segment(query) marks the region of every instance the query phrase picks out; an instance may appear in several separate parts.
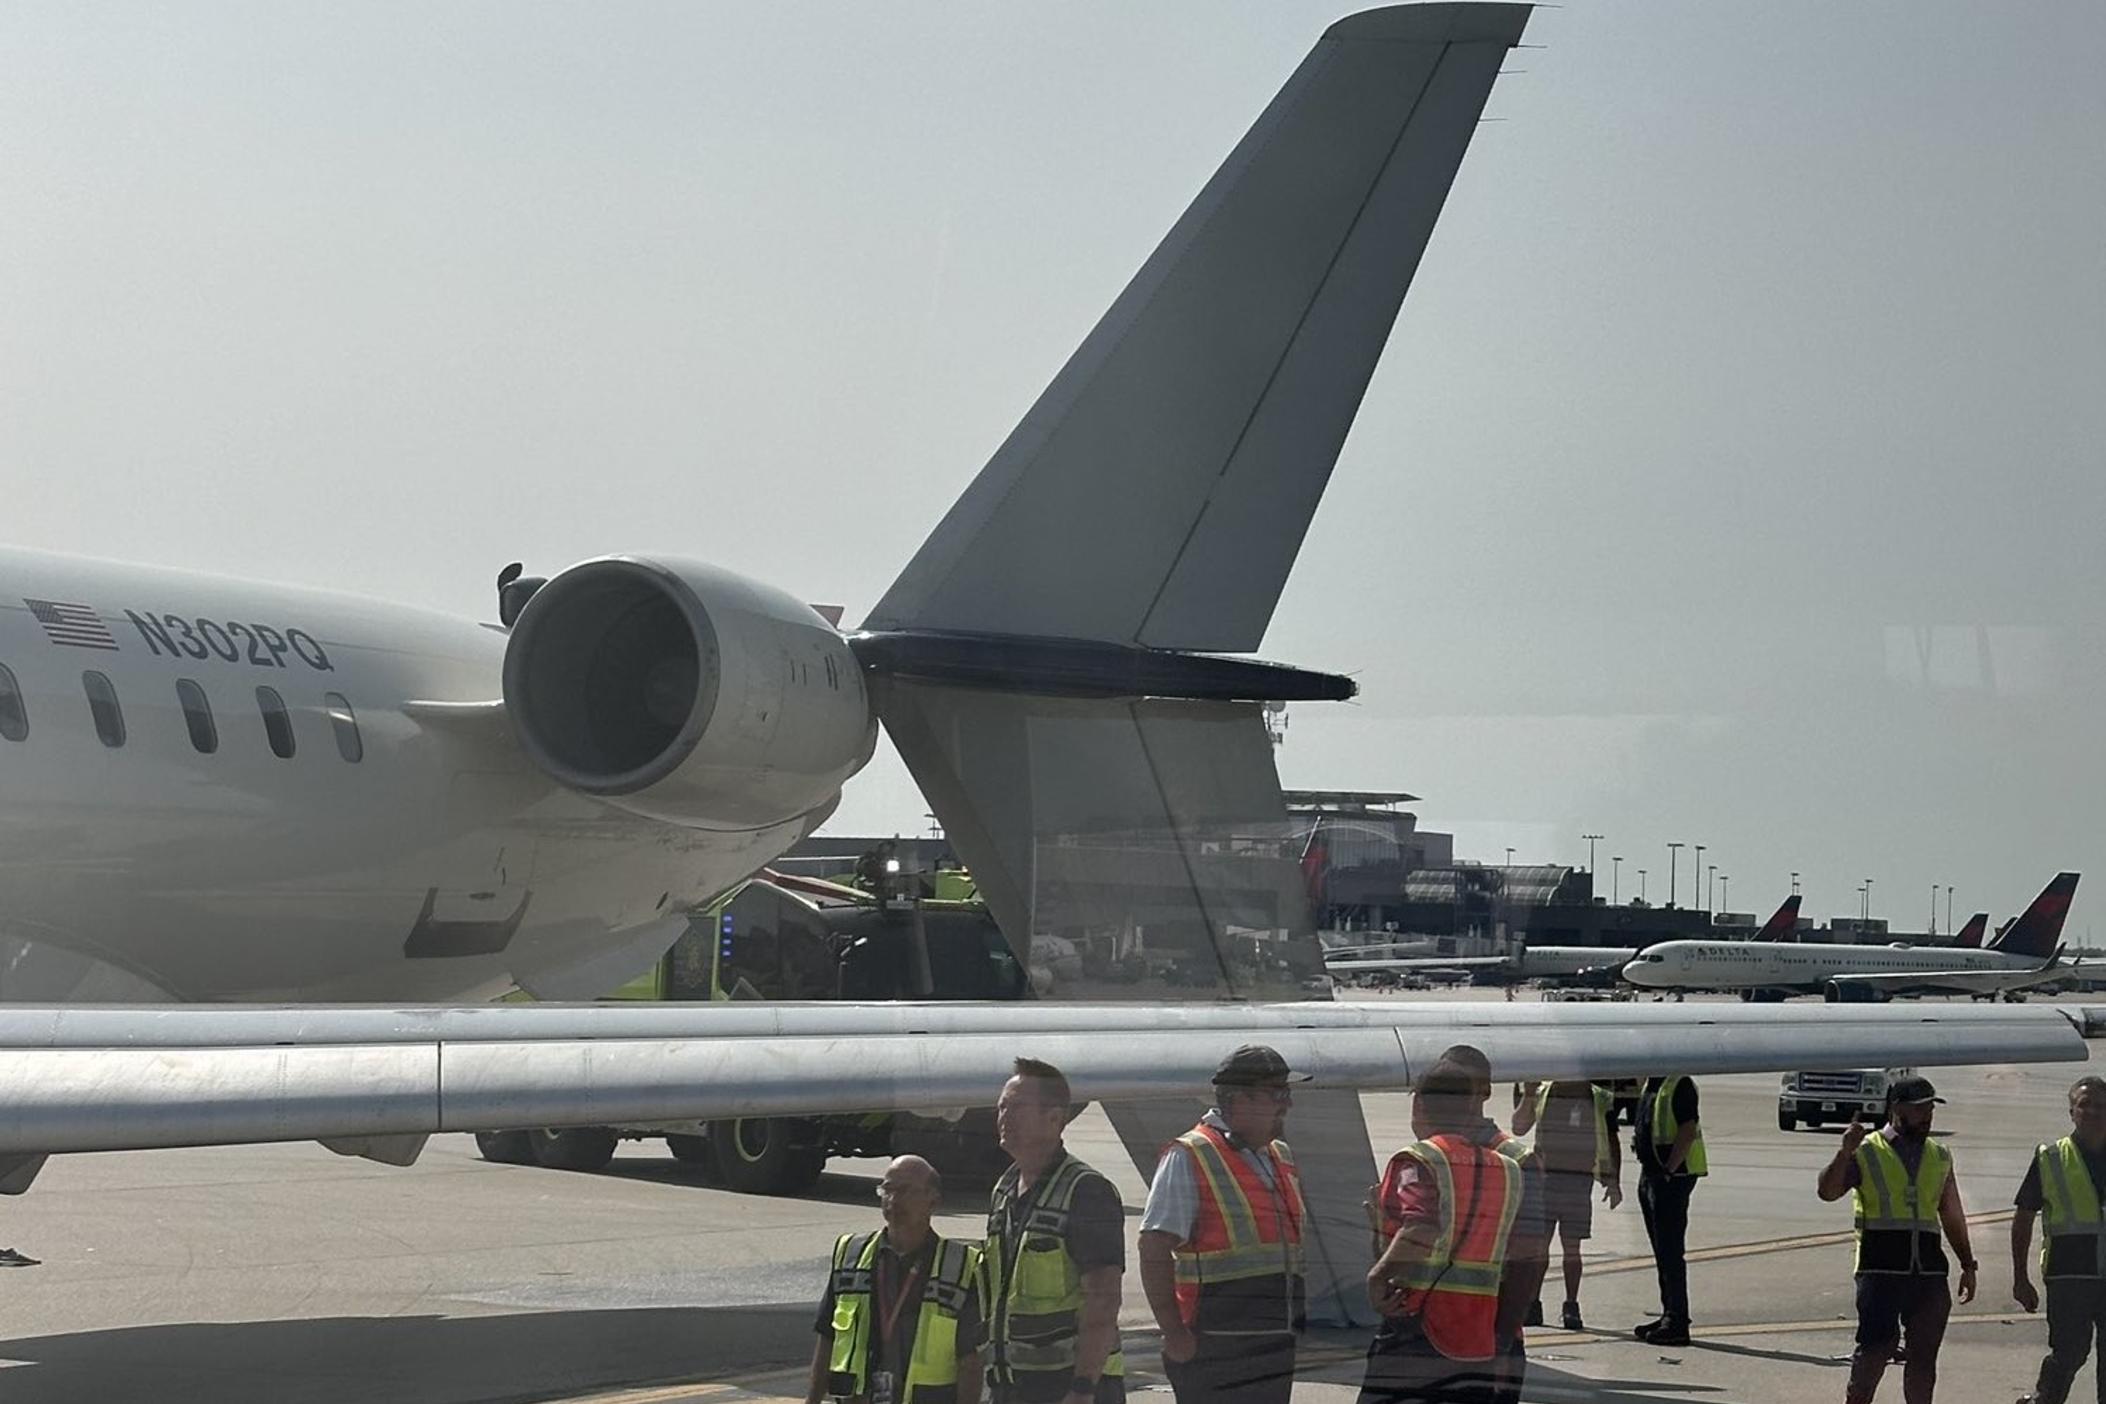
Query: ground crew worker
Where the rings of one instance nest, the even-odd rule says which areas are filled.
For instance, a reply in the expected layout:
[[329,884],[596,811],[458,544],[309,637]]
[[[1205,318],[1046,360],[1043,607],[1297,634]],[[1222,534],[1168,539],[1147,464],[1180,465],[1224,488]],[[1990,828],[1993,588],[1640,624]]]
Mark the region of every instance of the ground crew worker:
[[1940,1240],[1941,1227],[1962,1267],[1956,1298],[1964,1305],[1975,1297],[1977,1269],[1950,1151],[1930,1137],[1935,1105],[1943,1104],[1926,1078],[1908,1075],[1891,1084],[1886,1125],[1875,1131],[1853,1118],[1835,1155],[1819,1176],[1816,1193],[1826,1202],[1855,1191],[1857,1329],[1845,1404],[1870,1404],[1888,1363],[1905,1340],[1903,1391],[1906,1404],[1929,1404],[1933,1397],[1938,1355],[1954,1299],[1945,1281],[1948,1267]]
[[1633,1136],[1633,1148],[1642,1169],[1638,1197],[1654,1259],[1661,1303],[1660,1317],[1633,1328],[1636,1338],[1658,1345],[1687,1345],[1690,1316],[1685,1255],[1689,1202],[1697,1181],[1709,1172],[1700,1125],[1698,1091],[1694,1080],[1682,1074],[1649,1079],[1640,1107],[1640,1118]]
[[[1547,1264],[1549,1242],[1542,1221],[1544,1179],[1541,1163],[1528,1141],[1500,1127],[1485,1111],[1493,1089],[1492,1070],[1488,1056],[1470,1044],[1449,1046],[1440,1056],[1463,1067],[1470,1077],[1477,1113],[1472,1138],[1519,1163],[1523,1171],[1525,1216],[1516,1221],[1508,1249],[1507,1274],[1530,1273],[1530,1293],[1524,1325],[1540,1325],[1542,1319],[1536,1299]],[[1524,1332],[1517,1329],[1504,1341],[1493,1404],[1518,1404],[1525,1381],[1526,1359]]]
[[[1614,1099],[1608,1091],[1584,1080],[1523,1085],[1514,1116],[1514,1132],[1531,1137],[1544,1179],[1543,1213],[1545,1238],[1554,1232],[1561,1246],[1564,1289],[1561,1326],[1568,1331],[1584,1330],[1578,1291],[1583,1273],[1582,1244],[1591,1234],[1593,1196],[1596,1185],[1612,1211],[1622,1203],[1620,1147],[1610,1128]],[[1530,1324],[1541,1320],[1540,1302],[1530,1310]]]
[[921,1157],[901,1156],[889,1164],[877,1190],[886,1227],[881,1232],[843,1235],[836,1243],[816,1325],[818,1335],[805,1404],[829,1397],[864,1404],[977,1404],[981,1394],[982,1278],[979,1250],[968,1243],[944,1239],[932,1230],[931,1217],[942,1195],[939,1174]]
[[1163,1367],[1180,1404],[1286,1404],[1292,1394],[1297,1332],[1302,1327],[1305,1291],[1301,1238],[1306,1212],[1291,1152],[1281,1136],[1292,1100],[1289,1083],[1305,1080],[1270,1046],[1245,1045],[1224,1058],[1213,1076],[1214,1105],[1193,1129],[1169,1144],[1157,1165],[1140,1225],[1139,1252],[1143,1285],[1162,1336]]
[[[2049,1352],[2040,1366],[2035,1389],[2021,1404],[2062,1404],[2091,1350],[2094,1334],[2106,1339],[2106,1218],[2101,1209],[2102,1187],[2106,1187],[2106,1079],[2087,1075],[2073,1084],[2068,1095],[2073,1134],[2053,1143],[2039,1146],[2017,1196],[2011,1236],[2015,1299],[2028,1313],[2038,1310],[2041,1298],[2031,1278],[2028,1261],[2035,1217],[2045,1217],[2041,1269],[2046,1283]],[[2099,1399],[2106,1404],[2106,1361],[2101,1361]]]
[[1482,1101],[1472,1071],[1445,1059],[1428,1071],[1414,1091],[1412,1126],[1420,1141],[1391,1157],[1374,1205],[1387,1242],[1368,1278],[1371,1299],[1384,1318],[1368,1353],[1360,1404],[1417,1404],[1421,1401],[1479,1404],[1496,1398],[1502,1350],[1519,1333],[1521,1317],[1536,1288],[1528,1273],[1509,1271],[1514,1226],[1527,1210],[1527,1179],[1518,1160],[1487,1145],[1481,1133]]
[[996,1106],[999,1143],[1014,1162],[995,1185],[983,1255],[990,1323],[988,1357],[995,1404],[1118,1404],[1125,1396],[1117,1320],[1124,1267],[1125,1219],[1117,1192],[1103,1176],[1067,1152],[1061,1138],[1073,1110],[1069,1083],[1056,1067],[1034,1059],[1018,1058]]

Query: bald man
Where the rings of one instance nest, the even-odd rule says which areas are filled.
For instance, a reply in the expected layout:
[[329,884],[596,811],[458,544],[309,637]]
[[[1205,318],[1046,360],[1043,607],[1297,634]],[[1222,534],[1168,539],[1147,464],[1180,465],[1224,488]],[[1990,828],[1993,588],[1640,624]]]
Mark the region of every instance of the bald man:
[[925,1159],[909,1155],[893,1159],[877,1187],[885,1227],[877,1232],[843,1235],[834,1247],[828,1281],[815,1324],[817,1336],[805,1404],[831,1399],[872,1404],[978,1404],[981,1391],[980,1349],[984,1339],[978,1249],[968,1243],[943,1239],[931,1225],[942,1191],[940,1175]]

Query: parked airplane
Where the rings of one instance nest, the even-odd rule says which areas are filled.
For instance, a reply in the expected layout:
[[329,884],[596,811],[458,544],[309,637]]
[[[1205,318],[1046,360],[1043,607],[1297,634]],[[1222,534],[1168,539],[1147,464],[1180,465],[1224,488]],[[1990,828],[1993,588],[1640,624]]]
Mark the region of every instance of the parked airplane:
[[[1383,971],[1435,975],[1445,971],[1490,975],[1516,982],[1534,980],[1578,984],[1613,981],[1620,971],[1641,954],[1637,947],[1534,945],[1521,940],[1509,954],[1473,957],[1371,958],[1343,952],[1327,953],[1325,969],[1335,975]],[[1793,940],[1801,898],[1791,895],[1759,930],[1746,939],[1756,941]]]
[[2061,961],[2060,933],[2080,875],[2068,871],[2057,875],[2030,905],[1986,950],[1941,946],[1834,944],[1807,942],[1778,945],[1707,941],[1670,941],[1649,947],[1623,969],[1624,979],[1645,989],[1739,990],[1751,1000],[1766,1001],[1802,994],[1823,994],[1833,1002],[1880,1001],[1907,994],[2007,994],[2050,982],[2075,968]]
[[1978,912],[1963,926],[1952,943],[1954,948],[1975,949],[1981,948],[1988,918],[1987,912]]

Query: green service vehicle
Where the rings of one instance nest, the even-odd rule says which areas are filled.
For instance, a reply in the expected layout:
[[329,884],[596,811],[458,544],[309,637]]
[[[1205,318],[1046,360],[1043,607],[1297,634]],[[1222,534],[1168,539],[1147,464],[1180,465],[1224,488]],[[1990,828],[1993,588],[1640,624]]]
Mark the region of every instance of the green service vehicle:
[[[701,914],[651,971],[607,997],[634,1000],[1016,1000],[1030,997],[1031,982],[963,871],[898,876],[880,871],[852,885],[772,873],[749,881]],[[919,1154],[960,1180],[991,1179],[1007,1162],[995,1140],[992,1111],[977,1108],[955,1117],[879,1113],[478,1133],[481,1155],[492,1161],[574,1170],[603,1169],[622,1140],[663,1139],[678,1160],[711,1166],[725,1187],[744,1192],[792,1195],[813,1185],[829,1158]]]

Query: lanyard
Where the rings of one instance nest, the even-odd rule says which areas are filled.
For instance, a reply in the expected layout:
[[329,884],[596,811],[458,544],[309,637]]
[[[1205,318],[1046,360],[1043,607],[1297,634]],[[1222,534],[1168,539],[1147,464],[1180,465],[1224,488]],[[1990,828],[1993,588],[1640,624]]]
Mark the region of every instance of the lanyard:
[[913,1295],[921,1277],[922,1265],[918,1263],[907,1274],[897,1293],[888,1291],[886,1284],[888,1261],[881,1253],[876,1274],[880,1313],[881,1339],[889,1349],[900,1316],[909,1297]]

